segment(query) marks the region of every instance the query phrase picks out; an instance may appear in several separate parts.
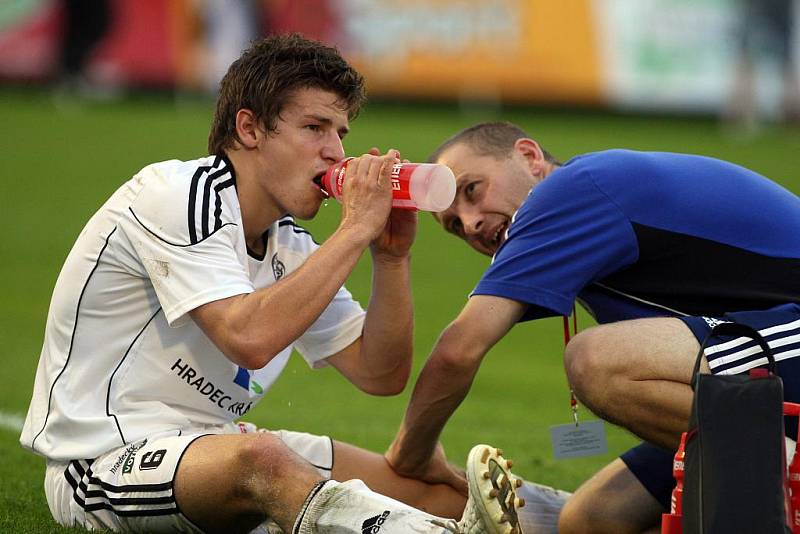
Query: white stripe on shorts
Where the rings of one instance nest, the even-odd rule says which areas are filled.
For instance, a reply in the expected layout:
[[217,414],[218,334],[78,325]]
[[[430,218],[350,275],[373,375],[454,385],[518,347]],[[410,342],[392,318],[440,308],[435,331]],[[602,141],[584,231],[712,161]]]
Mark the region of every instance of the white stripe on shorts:
[[[761,347],[748,337],[744,336],[705,349],[704,353],[709,363],[709,367],[713,372],[720,367],[739,362],[740,364],[717,372],[717,374],[726,375],[738,374],[753,368],[767,364],[767,358],[758,355],[762,354]],[[772,350],[776,362],[792,358],[800,355],[800,347],[782,351],[775,350],[785,346],[800,343],[800,319],[784,324],[771,326],[758,331],[764,338],[782,333],[786,335],[770,340],[765,340]],[[751,345],[740,350],[726,354],[720,354],[747,344]],[[715,354],[721,355],[714,357]]]
[[[727,342],[712,346],[708,348],[704,351],[707,356],[713,354],[731,349],[753,340],[748,337],[739,337]],[[757,331],[765,338],[777,333],[795,329],[800,329],[800,320],[790,322],[780,325],[776,325]]]

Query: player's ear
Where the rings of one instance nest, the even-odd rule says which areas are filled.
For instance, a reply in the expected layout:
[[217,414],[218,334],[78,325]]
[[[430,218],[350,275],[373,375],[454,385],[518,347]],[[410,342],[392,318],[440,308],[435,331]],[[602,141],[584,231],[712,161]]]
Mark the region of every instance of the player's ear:
[[236,132],[238,140],[243,147],[251,149],[257,147],[259,137],[261,132],[259,123],[255,115],[251,110],[242,108],[236,113]]
[[534,176],[541,178],[545,176],[547,163],[542,150],[536,141],[529,138],[520,138],[515,141],[513,150],[516,156],[523,158],[527,167]]

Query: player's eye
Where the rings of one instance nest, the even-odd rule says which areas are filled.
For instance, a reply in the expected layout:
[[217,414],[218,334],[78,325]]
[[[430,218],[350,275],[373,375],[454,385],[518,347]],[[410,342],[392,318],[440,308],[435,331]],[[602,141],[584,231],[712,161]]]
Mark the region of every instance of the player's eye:
[[310,130],[317,132],[317,131],[321,131],[321,125],[317,124],[309,124],[304,127]]
[[463,232],[463,224],[459,218],[453,218],[449,226],[449,231],[452,233],[460,236]]
[[477,186],[477,182],[471,182],[465,187],[464,191],[466,196],[471,199],[473,196],[475,192],[475,190]]

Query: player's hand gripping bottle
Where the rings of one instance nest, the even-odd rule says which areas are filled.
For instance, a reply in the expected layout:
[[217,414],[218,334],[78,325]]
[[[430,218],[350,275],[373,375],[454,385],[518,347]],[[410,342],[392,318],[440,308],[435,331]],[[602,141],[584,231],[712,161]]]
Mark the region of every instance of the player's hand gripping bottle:
[[[392,206],[397,208],[438,212],[443,211],[451,205],[455,197],[456,189],[455,177],[449,167],[440,164],[418,163],[398,163],[393,166],[390,177],[392,189]],[[318,184],[324,191],[337,200],[341,200],[346,169],[348,162],[354,158],[346,158],[329,168]]]

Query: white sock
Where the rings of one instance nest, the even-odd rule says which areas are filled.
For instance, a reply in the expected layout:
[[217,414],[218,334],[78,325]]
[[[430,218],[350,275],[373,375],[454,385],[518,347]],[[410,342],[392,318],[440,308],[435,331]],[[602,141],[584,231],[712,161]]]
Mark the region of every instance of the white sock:
[[559,514],[571,493],[526,481],[523,481],[523,485],[516,489],[516,494],[526,502],[523,508],[517,508],[517,515],[524,534],[556,534],[557,530]]
[[293,527],[292,534],[398,534],[403,533],[440,534],[447,531],[440,526],[445,520],[418,510],[395,500],[372,491],[360,480],[356,479],[341,483],[331,480],[321,483],[311,491]]

